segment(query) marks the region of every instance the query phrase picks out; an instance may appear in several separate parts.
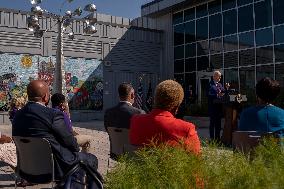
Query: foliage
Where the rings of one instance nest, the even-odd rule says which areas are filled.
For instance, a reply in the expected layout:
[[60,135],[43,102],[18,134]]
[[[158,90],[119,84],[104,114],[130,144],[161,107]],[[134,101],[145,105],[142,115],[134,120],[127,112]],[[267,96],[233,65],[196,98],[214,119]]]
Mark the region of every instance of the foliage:
[[284,151],[273,140],[265,140],[262,145],[256,148],[255,153],[247,155],[220,147],[214,146],[203,147],[202,155],[198,156],[189,153],[182,149],[165,146],[159,146],[142,149],[136,153],[136,157],[123,156],[117,165],[106,177],[105,187],[113,189],[136,188],[134,189],[150,188],[193,188],[216,189],[226,189],[230,188],[237,189],[250,189],[283,188],[284,184]]

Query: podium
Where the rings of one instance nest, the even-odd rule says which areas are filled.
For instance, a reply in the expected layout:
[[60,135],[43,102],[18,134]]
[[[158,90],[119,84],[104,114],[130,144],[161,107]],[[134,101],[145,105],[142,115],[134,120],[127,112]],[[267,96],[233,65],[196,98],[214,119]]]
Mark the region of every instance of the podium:
[[238,117],[242,107],[242,102],[248,101],[247,100],[246,95],[243,95],[238,94],[234,95],[227,95],[227,96],[223,105],[224,107],[224,116],[225,120],[224,127],[221,139],[221,143],[222,142],[226,145],[232,146],[232,134],[236,129],[237,131],[238,123]]

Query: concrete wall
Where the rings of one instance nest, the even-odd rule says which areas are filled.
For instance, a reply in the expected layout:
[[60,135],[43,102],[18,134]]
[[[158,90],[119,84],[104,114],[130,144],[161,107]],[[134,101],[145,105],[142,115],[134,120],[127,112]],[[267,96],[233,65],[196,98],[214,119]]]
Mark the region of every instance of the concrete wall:
[[[98,31],[96,34],[90,35],[83,34],[83,30],[87,25],[81,20],[75,20],[72,25],[73,31],[75,34],[75,38],[73,41],[68,39],[67,34],[64,37],[64,55],[68,57],[95,59],[102,60],[104,67],[104,110],[114,105],[117,101],[117,96],[116,89],[119,83],[123,81],[130,82],[136,87],[141,76],[145,92],[146,93],[150,80],[154,88],[160,77],[160,65],[162,61],[162,45],[163,35],[161,31],[154,29],[156,27],[147,27],[131,25],[130,19],[101,14],[96,15],[98,21],[96,25]],[[28,12],[18,11],[6,9],[0,9],[0,53],[8,53],[23,54],[38,55],[46,57],[51,57],[56,55],[56,43],[57,33],[56,18],[47,15],[39,21],[42,28],[40,29],[46,30],[42,38],[33,37],[33,33],[28,30],[26,20],[29,14]],[[88,114],[87,117],[91,117],[102,118],[101,114],[97,116],[89,116],[93,113],[84,112],[84,115]],[[67,29],[66,33],[72,30]]]

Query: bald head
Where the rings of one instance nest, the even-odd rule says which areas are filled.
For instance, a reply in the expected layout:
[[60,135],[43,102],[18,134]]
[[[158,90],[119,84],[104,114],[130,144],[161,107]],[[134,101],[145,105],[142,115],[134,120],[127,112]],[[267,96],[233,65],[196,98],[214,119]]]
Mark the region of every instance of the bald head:
[[38,80],[34,80],[30,82],[27,87],[27,92],[29,101],[41,102],[48,103],[49,99],[49,88],[45,81]]

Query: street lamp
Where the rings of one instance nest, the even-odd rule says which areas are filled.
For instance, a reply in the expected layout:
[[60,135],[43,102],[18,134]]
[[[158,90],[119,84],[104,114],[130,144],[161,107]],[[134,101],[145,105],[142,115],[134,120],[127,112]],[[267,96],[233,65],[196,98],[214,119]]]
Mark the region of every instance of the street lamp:
[[[63,85],[64,80],[63,75],[64,77],[64,65],[63,44],[63,40],[64,30],[72,24],[74,16],[81,16],[83,11],[80,7],[73,11],[66,11],[65,15],[61,16],[50,13],[47,11],[42,9],[39,5],[43,0],[29,0],[33,6],[31,9],[32,15],[27,18],[28,29],[33,32],[35,37],[42,37],[45,31],[46,30],[40,30],[39,19],[45,13],[49,14],[57,18],[57,29],[58,34],[57,39],[56,62],[55,70],[54,74],[53,83],[53,88],[52,93],[65,93],[63,88],[64,84]],[[85,5],[84,11],[89,12],[89,15],[84,18],[87,25],[84,29],[84,33],[89,34],[93,34],[97,32],[95,25],[97,21],[95,14],[96,10],[96,5],[92,4]],[[68,34],[68,38],[72,40],[75,38],[73,31]]]

